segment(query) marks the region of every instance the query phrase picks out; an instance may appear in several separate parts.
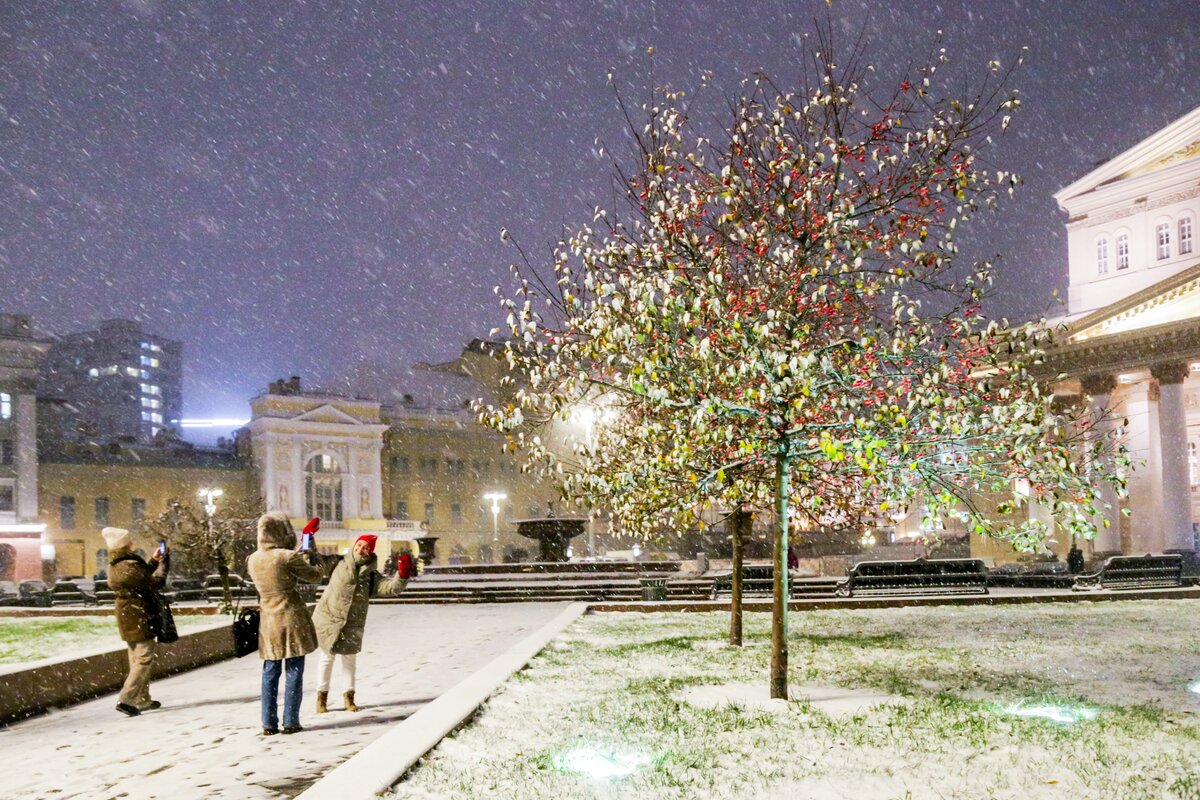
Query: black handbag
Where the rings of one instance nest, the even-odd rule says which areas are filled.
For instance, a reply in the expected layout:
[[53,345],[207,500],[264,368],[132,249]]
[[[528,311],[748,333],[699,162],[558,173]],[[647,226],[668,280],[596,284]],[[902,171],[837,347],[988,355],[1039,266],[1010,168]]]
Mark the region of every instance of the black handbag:
[[255,609],[243,609],[233,623],[232,630],[235,654],[238,657],[242,657],[258,650],[259,642],[260,612]]
[[162,644],[169,644],[178,641],[180,637],[167,599],[157,591],[150,590],[145,592],[144,599],[151,629],[156,640]]

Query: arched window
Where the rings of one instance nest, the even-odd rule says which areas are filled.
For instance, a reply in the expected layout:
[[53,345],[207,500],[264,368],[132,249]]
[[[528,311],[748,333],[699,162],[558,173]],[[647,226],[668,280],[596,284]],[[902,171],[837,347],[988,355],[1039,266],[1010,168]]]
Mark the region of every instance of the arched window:
[[329,521],[340,521],[342,517],[342,481],[340,465],[331,455],[321,454],[312,457],[305,466],[305,482],[306,514],[311,517],[316,516]]
[[1171,225],[1165,221],[1156,226],[1156,254],[1158,260],[1164,260],[1169,258],[1171,254]]
[[1128,234],[1120,234],[1116,240],[1116,270],[1123,270],[1128,269],[1130,265],[1129,242],[1129,238]]
[[1179,244],[1179,254],[1183,255],[1192,253],[1193,249],[1193,222],[1191,216],[1185,216],[1180,219],[1178,224]]
[[1097,239],[1096,246],[1096,256],[1097,274],[1104,275],[1108,273],[1109,269],[1109,244],[1107,236],[1102,236]]

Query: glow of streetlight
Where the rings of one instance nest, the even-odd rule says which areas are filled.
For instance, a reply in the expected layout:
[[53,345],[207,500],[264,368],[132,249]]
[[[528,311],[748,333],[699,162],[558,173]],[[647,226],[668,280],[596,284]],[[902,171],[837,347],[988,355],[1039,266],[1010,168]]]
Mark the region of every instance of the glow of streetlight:
[[207,514],[211,517],[216,512],[216,499],[224,495],[222,488],[201,488],[198,492],[198,496],[206,501],[204,507]]
[[484,494],[483,498],[491,502],[491,509],[493,517],[493,541],[498,541],[498,518],[500,511],[500,503],[507,499],[507,494],[503,492],[490,492]]

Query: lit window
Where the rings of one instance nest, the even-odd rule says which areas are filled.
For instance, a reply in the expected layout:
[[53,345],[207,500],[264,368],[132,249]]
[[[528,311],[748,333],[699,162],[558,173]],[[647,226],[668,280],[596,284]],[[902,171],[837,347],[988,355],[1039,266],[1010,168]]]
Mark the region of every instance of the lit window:
[[1167,223],[1161,223],[1156,228],[1157,260],[1163,260],[1170,257],[1170,225]]
[[91,377],[99,377],[100,373],[99,368],[90,368],[88,371],[88,375]]
[[1109,243],[1107,237],[1100,237],[1097,241],[1097,251],[1096,255],[1097,273],[1101,275],[1107,274],[1109,270]]
[[149,414],[149,418],[152,423],[159,424],[163,423],[163,417],[160,413],[153,412]]
[[136,368],[132,367],[125,367],[125,373],[132,377],[138,377],[139,372]]
[[1190,254],[1193,250],[1193,227],[1192,218],[1190,217],[1183,217],[1179,222],[1179,254]]
[[1129,250],[1129,238],[1127,234],[1121,234],[1116,241],[1116,270],[1123,270],[1128,269],[1130,265]]
[[142,380],[148,380],[151,376],[148,370],[140,370],[140,376]]
[[12,418],[12,394],[0,392],[0,419],[8,420]]
[[141,406],[144,408],[151,408],[151,399],[146,397],[141,397]]
[[151,384],[142,383],[140,386],[141,393],[148,395],[161,395],[161,391],[159,386]]
[[150,421],[150,411],[143,411],[141,414],[141,419],[146,422]]
[[160,359],[144,355],[140,357],[140,364],[144,367],[157,368],[159,365],[159,360]]

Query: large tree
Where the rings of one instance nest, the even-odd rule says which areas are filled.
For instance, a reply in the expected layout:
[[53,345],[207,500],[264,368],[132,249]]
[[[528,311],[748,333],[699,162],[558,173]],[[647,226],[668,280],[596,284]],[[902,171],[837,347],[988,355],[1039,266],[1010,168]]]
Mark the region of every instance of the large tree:
[[[650,526],[653,516],[707,503],[775,508],[771,696],[787,697],[788,519],[796,512],[817,523],[853,524],[869,516],[918,505],[931,526],[954,516],[974,532],[1034,548],[1048,536],[1043,522],[978,503],[986,495],[1007,511],[1038,501],[1069,534],[1091,537],[1101,506],[1098,483],[1107,480],[1122,488],[1117,471],[1083,469],[1114,446],[1090,421],[1056,414],[1049,393],[1030,374],[1051,334],[1039,325],[1005,326],[982,315],[993,265],[957,265],[955,236],[962,223],[1016,184],[1015,176],[986,167],[978,149],[1005,127],[1020,101],[1007,87],[1010,71],[993,62],[969,93],[942,92],[946,58],[939,48],[926,63],[881,90],[859,48],[837,61],[825,34],[806,63],[809,80],[793,91],[760,74],[748,80],[720,136],[694,131],[692,101],[680,91],[662,90],[631,129],[638,148],[636,168],[622,174],[626,210],[604,212],[555,251],[553,280],[543,281],[518,267],[516,293],[506,299],[512,336],[506,360],[524,384],[511,403],[487,408],[482,416],[559,476],[568,496],[612,506],[625,526]],[[574,404],[596,397],[615,407],[614,421],[582,448],[584,457],[567,470],[544,438],[527,423],[566,416]]]
[[162,513],[144,523],[143,530],[146,535],[168,541],[176,569],[181,574],[202,577],[214,574],[219,576],[222,589],[222,610],[228,612],[232,607],[230,575],[236,565],[244,562],[256,545],[256,520],[261,511],[261,502],[227,500],[220,504],[210,519],[202,505],[197,502],[172,501]]

